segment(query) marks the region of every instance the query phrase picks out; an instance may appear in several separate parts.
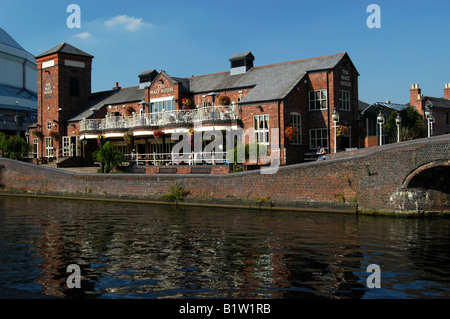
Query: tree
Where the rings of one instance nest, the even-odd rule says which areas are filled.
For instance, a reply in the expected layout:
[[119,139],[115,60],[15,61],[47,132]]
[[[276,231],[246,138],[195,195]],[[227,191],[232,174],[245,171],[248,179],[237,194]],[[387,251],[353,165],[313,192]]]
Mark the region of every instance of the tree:
[[0,149],[5,157],[16,160],[20,160],[28,155],[31,146],[20,136],[8,136],[3,133],[0,133]]
[[415,139],[425,137],[427,136],[427,130],[424,123],[421,115],[412,107],[408,106],[399,112],[393,111],[386,120],[386,123],[384,129],[386,134],[390,136],[391,140],[397,140],[397,125],[395,120],[398,114],[400,114],[402,120],[401,123],[401,128],[400,132],[402,141]]
[[105,164],[105,172],[108,173],[110,172],[112,168],[117,166],[124,162],[125,158],[124,154],[117,149],[110,141],[107,141],[100,149],[96,150],[93,154],[93,158],[97,161]]

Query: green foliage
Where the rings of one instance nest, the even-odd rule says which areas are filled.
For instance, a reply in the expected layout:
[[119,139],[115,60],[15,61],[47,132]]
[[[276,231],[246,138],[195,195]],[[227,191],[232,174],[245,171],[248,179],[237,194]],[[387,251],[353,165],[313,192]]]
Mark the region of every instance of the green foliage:
[[93,155],[94,160],[101,162],[105,164],[105,172],[108,173],[112,170],[112,168],[119,165],[125,161],[125,157],[123,153],[122,153],[108,140],[102,147],[94,152]]
[[244,164],[242,160],[249,161],[249,160],[253,163],[255,163],[256,159],[262,156],[267,156],[267,146],[263,144],[258,144],[257,142],[253,142],[250,144],[245,144],[245,145],[241,142],[236,142],[235,140],[235,144],[233,152],[228,151],[226,160],[227,162],[236,166],[239,164]]
[[[427,136],[427,129],[423,121],[422,116],[412,107],[410,106],[400,111],[400,115],[402,119],[400,130],[401,141],[410,140],[425,137]],[[384,129],[387,135],[391,136],[391,140],[397,140],[397,125],[395,120],[397,117],[398,113],[394,110],[386,120],[386,123]]]
[[168,193],[162,196],[161,195],[161,200],[168,202],[177,202],[183,200],[189,193],[189,191],[184,189],[181,185],[177,184],[174,184],[169,188]]
[[20,160],[28,155],[31,149],[31,147],[22,137],[18,136],[8,136],[3,133],[0,133],[0,149],[5,157],[16,160]]

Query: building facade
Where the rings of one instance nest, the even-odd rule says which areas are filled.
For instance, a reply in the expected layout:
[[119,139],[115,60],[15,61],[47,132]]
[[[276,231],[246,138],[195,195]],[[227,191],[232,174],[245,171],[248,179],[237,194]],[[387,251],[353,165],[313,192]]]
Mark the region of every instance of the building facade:
[[[67,43],[63,43],[37,57],[38,78],[39,120],[32,129],[38,151],[37,158],[76,157],[83,159],[85,165],[92,165],[92,152],[106,140],[110,141],[131,159],[134,155],[141,166],[157,166],[174,164],[176,157],[184,160],[175,164],[221,164],[226,162],[226,152],[236,143],[264,145],[272,157],[276,157],[281,165],[302,162],[319,147],[325,147],[330,152],[351,147],[357,147],[359,143],[358,78],[359,74],[347,53],[261,66],[254,66],[255,58],[251,52],[233,55],[229,60],[229,69],[225,72],[189,77],[176,77],[163,71],[150,70],[139,73],[139,84],[133,87],[121,88],[118,83],[109,91],[91,93],[91,71],[93,57]],[[332,116],[334,112],[339,112],[339,122],[334,122]],[[251,163],[256,168],[264,162],[258,159]],[[186,146],[180,151],[178,145]],[[213,156],[205,159],[205,154]]]

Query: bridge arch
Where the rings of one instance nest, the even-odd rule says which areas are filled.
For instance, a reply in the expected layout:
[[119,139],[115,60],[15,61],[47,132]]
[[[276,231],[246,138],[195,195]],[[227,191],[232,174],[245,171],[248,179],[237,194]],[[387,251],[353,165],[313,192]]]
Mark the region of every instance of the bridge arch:
[[405,179],[402,186],[406,189],[416,188],[417,189],[433,190],[445,193],[450,194],[450,160],[438,160],[420,166],[411,172],[409,174]]

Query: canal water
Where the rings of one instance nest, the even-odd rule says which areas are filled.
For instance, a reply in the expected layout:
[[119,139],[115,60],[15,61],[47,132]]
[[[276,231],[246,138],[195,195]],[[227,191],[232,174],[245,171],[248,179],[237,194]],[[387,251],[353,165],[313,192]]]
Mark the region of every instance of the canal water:
[[[409,218],[362,216],[343,214],[186,207],[174,207],[95,201],[83,201],[25,198],[0,196],[0,290],[42,294],[48,296],[78,298],[237,298],[289,299],[294,298],[355,299],[388,298],[403,299],[450,298],[450,218]],[[66,269],[71,264],[79,267],[81,278]],[[368,265],[379,265],[380,273],[368,272]],[[80,288],[68,288],[68,279],[72,283],[80,282]],[[379,274],[381,288],[373,287]]]

